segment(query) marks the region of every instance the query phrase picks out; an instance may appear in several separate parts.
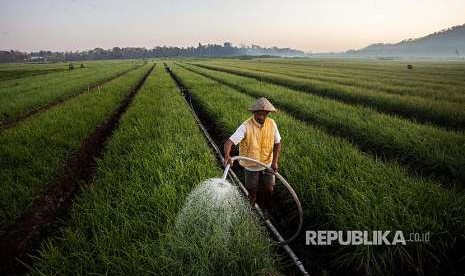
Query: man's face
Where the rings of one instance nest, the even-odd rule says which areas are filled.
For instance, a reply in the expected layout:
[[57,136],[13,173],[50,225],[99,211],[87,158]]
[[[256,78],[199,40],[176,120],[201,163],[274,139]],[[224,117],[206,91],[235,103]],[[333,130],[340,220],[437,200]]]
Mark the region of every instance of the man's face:
[[254,114],[254,119],[260,124],[264,124],[265,120],[267,117],[269,113],[269,111],[255,111]]

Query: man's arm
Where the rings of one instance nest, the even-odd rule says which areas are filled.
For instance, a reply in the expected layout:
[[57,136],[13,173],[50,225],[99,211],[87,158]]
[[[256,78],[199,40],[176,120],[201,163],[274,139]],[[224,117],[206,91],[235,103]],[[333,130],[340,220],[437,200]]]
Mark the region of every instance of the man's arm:
[[234,144],[229,138],[224,144],[224,166],[228,165],[226,164],[231,164],[231,158],[230,153],[232,148]]
[[232,163],[230,154],[233,146],[234,146],[241,142],[245,135],[245,133],[246,129],[245,124],[242,124],[235,132],[224,144],[224,166],[225,166]]
[[279,132],[278,128],[275,122],[273,120],[274,124],[274,128],[275,134],[274,138],[273,157],[271,167],[276,173],[278,170],[278,162],[280,154],[282,144],[281,143],[281,136]]
[[281,142],[279,143],[274,144],[273,151],[273,158],[272,162],[271,167],[275,172],[278,172],[278,167],[279,169],[278,162],[281,149]]

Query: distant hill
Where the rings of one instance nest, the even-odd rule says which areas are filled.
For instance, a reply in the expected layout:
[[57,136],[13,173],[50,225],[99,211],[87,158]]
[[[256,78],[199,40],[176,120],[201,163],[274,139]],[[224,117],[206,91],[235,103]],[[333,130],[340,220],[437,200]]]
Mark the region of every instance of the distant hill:
[[416,39],[409,39],[393,44],[376,43],[359,50],[351,50],[346,52],[346,54],[360,56],[398,57],[456,57],[465,58],[465,24],[463,25],[457,26]]

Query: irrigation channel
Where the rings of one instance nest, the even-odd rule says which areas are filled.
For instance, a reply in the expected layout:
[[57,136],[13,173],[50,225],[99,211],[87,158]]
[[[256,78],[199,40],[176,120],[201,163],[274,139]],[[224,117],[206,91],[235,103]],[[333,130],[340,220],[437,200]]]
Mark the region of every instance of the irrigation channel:
[[65,220],[73,199],[80,186],[90,183],[96,171],[96,160],[103,155],[106,143],[118,125],[119,121],[130,105],[134,97],[143,85],[155,66],[155,63],[145,72],[136,85],[130,88],[126,96],[112,114],[107,118],[85,139],[81,143],[80,148],[65,161],[63,173],[54,180],[41,195],[34,200],[31,205],[15,222],[1,231],[0,242],[0,275],[14,275],[28,272],[34,260],[34,256],[41,244],[46,238],[55,234],[61,221]]
[[[194,199],[204,199],[206,194],[210,194],[210,198],[217,199],[220,197],[227,200],[226,205],[229,206],[230,201],[234,202],[235,195],[230,187],[230,183],[226,181],[226,176],[229,176],[229,181],[233,184],[240,188],[243,194],[247,197],[248,193],[246,189],[235,172],[236,166],[230,169],[228,165],[225,169],[223,179],[210,179],[201,184],[192,194],[188,200],[187,205]],[[220,164],[223,165],[224,158],[220,149],[217,144],[221,143],[219,132],[214,128],[207,128],[206,125],[211,125],[195,105],[192,100],[190,91],[182,83],[173,71],[164,63],[165,69],[174,81],[178,89],[183,96],[189,109],[210,145],[215,152]],[[301,229],[301,224],[290,221],[283,223],[291,229],[294,229],[294,235],[286,239],[276,226],[274,219],[265,217],[263,212],[258,204],[255,204],[254,207],[260,217],[264,220],[265,224],[269,230],[274,236],[277,241],[276,244],[283,247],[285,253],[292,261],[295,266],[294,270],[303,275],[309,275],[304,265],[294,251],[287,243],[294,239]],[[279,205],[289,200],[289,194],[286,198],[281,191],[278,197],[280,202],[276,202],[277,197],[274,200],[275,204]],[[283,205],[290,212],[294,211],[294,214],[289,217],[295,218],[295,211],[284,204]],[[300,219],[302,215],[300,203],[296,206],[300,211]],[[211,195],[212,190],[224,196],[215,195]],[[209,203],[205,206],[210,208],[215,201]],[[209,192],[207,192],[206,186],[209,188]],[[230,215],[230,212],[222,211]],[[181,211],[181,217],[185,217]],[[201,204],[206,201],[200,200]],[[279,219],[283,222],[283,217]],[[296,198],[295,194],[292,195]]]

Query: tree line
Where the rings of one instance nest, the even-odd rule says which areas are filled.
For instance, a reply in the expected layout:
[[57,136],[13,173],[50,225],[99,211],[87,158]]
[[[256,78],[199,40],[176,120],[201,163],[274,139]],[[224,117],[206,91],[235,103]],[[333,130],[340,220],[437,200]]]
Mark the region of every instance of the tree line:
[[7,51],[0,51],[0,62],[22,62],[37,58],[51,62],[66,61],[93,60],[116,59],[129,59],[150,58],[173,57],[223,57],[246,56],[276,56],[293,57],[306,56],[303,51],[287,48],[272,47],[268,48],[255,45],[247,46],[243,45],[239,47],[234,46],[226,41],[223,45],[213,44],[202,45],[200,42],[197,47],[189,47],[159,46],[149,49],[142,47],[116,47],[109,49],[96,48],[88,51],[76,51],[62,52],[44,51],[30,52],[30,53],[13,50]]

